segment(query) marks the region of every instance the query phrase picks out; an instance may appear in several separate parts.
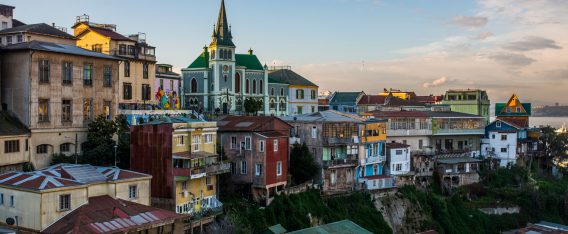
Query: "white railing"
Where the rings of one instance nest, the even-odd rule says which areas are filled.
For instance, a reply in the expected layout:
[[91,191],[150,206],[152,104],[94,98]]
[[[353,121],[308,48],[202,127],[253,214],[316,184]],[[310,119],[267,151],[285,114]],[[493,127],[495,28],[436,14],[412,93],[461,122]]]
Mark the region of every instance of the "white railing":
[[391,129],[387,130],[387,136],[417,136],[428,135],[432,135],[432,130],[430,129],[398,129],[396,130]]

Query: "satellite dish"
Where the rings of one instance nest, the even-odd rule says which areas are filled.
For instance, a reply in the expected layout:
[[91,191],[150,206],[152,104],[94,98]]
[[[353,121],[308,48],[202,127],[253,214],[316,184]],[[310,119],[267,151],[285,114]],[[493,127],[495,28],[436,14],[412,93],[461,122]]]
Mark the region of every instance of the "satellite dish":
[[9,217],[7,218],[6,219],[6,224],[10,225],[14,225],[15,223],[15,222],[14,218]]

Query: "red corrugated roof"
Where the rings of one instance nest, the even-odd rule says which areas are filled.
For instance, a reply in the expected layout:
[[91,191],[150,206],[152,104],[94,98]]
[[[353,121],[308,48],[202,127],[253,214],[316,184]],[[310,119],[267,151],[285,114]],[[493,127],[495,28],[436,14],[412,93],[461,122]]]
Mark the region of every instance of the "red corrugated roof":
[[497,119],[505,122],[519,128],[525,128],[529,127],[529,120],[528,118],[510,117],[506,117],[498,116]]
[[49,226],[41,233],[123,233],[138,230],[142,230],[171,223],[178,219],[186,218],[187,216],[173,212],[120,199],[114,199],[106,195],[104,196],[90,197],[88,203],[76,209]]
[[359,100],[357,104],[358,105],[380,105],[384,104],[385,100],[387,96],[375,95],[363,95]]
[[283,121],[276,117],[270,116],[224,116],[216,120],[220,132],[221,131],[264,131],[277,130],[273,128],[275,122],[280,122],[280,124],[291,126],[287,123]]

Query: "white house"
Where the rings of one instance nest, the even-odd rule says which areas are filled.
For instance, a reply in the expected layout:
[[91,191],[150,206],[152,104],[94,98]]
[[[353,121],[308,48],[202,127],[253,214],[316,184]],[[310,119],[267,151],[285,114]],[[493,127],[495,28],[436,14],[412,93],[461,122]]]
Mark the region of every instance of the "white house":
[[498,158],[500,161],[500,166],[505,167],[509,165],[516,165],[516,160],[517,154],[516,154],[518,134],[520,128],[514,124],[498,119],[489,124],[486,128],[486,134],[484,139],[482,139],[481,155],[484,157],[489,157]]
[[410,146],[405,144],[397,143],[387,143],[387,160],[389,167],[390,175],[401,175],[409,173],[411,169]]

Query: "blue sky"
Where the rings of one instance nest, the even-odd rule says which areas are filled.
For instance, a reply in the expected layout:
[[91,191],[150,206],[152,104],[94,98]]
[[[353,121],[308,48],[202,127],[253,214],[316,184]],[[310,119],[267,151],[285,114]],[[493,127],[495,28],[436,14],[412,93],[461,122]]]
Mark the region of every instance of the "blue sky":
[[[479,0],[475,1],[449,0],[406,0],[402,1],[367,0],[226,0],[227,13],[238,52],[243,53],[252,47],[263,63],[280,65],[292,65],[293,69],[319,84],[321,90],[363,90],[370,94],[386,88],[411,89],[423,94],[440,94],[449,88],[486,88],[495,101],[503,101],[513,92],[518,93],[521,99],[544,103],[568,96],[553,84],[566,83],[568,71],[560,65],[566,61],[564,46],[567,35],[554,30],[566,27],[566,2],[551,0]],[[172,64],[178,69],[187,66],[201,51],[203,46],[209,43],[213,25],[216,21],[220,0],[162,1],[163,2],[124,0],[120,1],[6,0],[2,3],[16,6],[14,17],[26,23],[52,23],[70,28],[77,15],[88,14],[93,22],[118,24],[118,32],[125,34],[145,32],[149,43],[155,45],[159,62]],[[548,88],[550,95],[537,95],[532,91],[535,87]],[[516,42],[526,45],[538,45],[529,49],[514,46]],[[535,83],[538,78],[543,78],[543,82]]]

